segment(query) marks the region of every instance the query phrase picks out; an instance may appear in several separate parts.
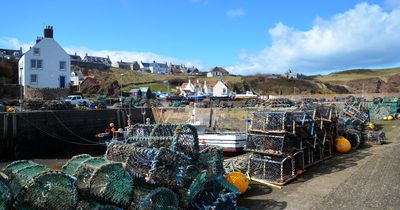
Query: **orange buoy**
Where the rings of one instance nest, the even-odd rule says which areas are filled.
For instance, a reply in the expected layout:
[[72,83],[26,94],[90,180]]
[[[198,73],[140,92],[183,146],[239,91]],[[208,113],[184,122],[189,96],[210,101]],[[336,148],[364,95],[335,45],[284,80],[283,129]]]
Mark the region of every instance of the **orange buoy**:
[[246,192],[247,190],[249,185],[249,181],[250,181],[246,175],[240,172],[230,172],[226,177],[227,181],[236,187],[241,193],[242,194]]
[[351,149],[351,143],[345,138],[341,136],[340,136],[335,139],[335,147],[338,152],[343,153],[348,153]]

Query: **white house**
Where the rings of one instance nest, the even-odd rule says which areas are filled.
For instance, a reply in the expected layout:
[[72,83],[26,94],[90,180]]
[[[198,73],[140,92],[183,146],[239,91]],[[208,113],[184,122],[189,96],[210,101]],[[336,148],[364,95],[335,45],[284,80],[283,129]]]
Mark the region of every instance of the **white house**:
[[23,55],[19,61],[19,71],[20,75],[19,82],[23,87],[25,92],[27,87],[38,88],[69,88],[71,71],[70,68],[70,57],[66,51],[53,39],[53,26],[47,26],[44,30],[44,37],[36,39],[36,44],[32,47]]
[[76,86],[80,85],[84,79],[84,77],[81,71],[73,71],[72,70],[70,79],[71,81],[71,85]]
[[230,92],[227,86],[220,80],[218,81],[217,82],[213,88],[212,95],[215,97],[223,97],[230,96]]
[[225,68],[219,67],[214,67],[214,68],[210,70],[207,74],[207,77],[221,76],[225,76],[229,75],[229,73]]

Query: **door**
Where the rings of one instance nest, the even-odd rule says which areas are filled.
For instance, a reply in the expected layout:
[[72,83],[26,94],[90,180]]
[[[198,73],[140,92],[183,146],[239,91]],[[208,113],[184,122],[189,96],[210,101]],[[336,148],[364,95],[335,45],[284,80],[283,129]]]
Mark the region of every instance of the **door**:
[[60,80],[59,78],[60,84],[60,88],[65,88],[66,77],[64,76],[60,76]]

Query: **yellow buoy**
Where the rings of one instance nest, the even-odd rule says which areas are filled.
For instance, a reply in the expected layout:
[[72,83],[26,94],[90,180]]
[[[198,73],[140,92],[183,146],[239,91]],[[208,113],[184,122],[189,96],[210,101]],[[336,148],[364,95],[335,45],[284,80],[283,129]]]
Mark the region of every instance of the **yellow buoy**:
[[229,182],[237,188],[241,193],[241,194],[245,193],[247,189],[249,184],[249,180],[247,176],[244,174],[240,172],[230,172],[226,177],[227,181]]
[[367,126],[368,130],[372,130],[373,131],[375,127],[374,128],[374,124],[370,122],[370,124],[369,122]]
[[335,147],[338,152],[343,153],[348,153],[351,149],[351,143],[345,138],[341,136],[340,136],[335,139]]
[[394,119],[392,115],[389,115],[387,118],[387,120],[393,120]]

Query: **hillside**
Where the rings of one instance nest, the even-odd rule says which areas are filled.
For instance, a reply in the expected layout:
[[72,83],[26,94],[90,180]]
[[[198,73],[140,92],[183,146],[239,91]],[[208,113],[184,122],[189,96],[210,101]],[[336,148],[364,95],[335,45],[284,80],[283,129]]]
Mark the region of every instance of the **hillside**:
[[400,92],[400,68],[390,68],[386,69],[359,69],[342,71],[336,72],[323,76],[317,76],[313,78],[314,80],[334,85],[338,85],[347,88],[350,92],[355,93],[360,93],[364,90],[365,93],[372,93],[376,92],[379,81],[381,82],[380,88],[380,92]]

